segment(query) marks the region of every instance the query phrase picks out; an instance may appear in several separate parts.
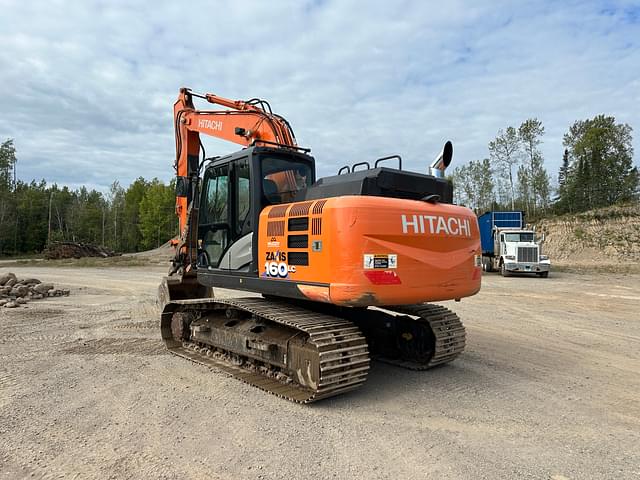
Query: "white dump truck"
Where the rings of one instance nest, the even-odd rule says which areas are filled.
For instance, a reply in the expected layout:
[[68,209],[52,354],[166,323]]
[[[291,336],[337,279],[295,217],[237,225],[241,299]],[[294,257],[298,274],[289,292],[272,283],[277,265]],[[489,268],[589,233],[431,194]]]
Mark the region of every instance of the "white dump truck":
[[531,273],[543,277],[547,277],[550,269],[550,261],[548,256],[542,254],[540,242],[536,238],[536,231],[525,228],[524,215],[523,211],[492,211],[481,215],[478,219],[481,237],[483,270],[487,272],[499,270],[504,277],[512,273]]

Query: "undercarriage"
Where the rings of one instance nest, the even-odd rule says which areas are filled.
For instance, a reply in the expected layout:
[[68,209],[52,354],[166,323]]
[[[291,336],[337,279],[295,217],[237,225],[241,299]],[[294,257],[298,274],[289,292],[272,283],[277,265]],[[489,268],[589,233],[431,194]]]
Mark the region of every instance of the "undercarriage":
[[306,403],[341,394],[359,387],[366,381],[371,357],[409,369],[424,370],[452,361],[464,350],[465,330],[458,317],[447,308],[428,304],[379,308],[334,308],[327,313],[319,304],[299,305],[287,301],[252,297],[218,299],[208,298],[169,301],[164,307],[161,319],[162,338],[171,352],[201,364],[220,370],[263,390],[295,402]]

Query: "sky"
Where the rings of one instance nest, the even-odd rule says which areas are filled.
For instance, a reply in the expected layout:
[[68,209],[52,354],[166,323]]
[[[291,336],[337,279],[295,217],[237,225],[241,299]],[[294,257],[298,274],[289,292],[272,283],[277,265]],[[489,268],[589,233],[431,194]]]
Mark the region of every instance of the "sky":
[[[137,177],[171,179],[175,154],[172,107],[181,86],[234,99],[263,98],[293,125],[299,145],[312,148],[319,177],[335,174],[340,166],[399,153],[405,169],[424,172],[447,140],[454,142],[453,166],[488,157],[487,145],[499,131],[534,117],[542,121],[546,131],[541,148],[549,174],[555,180],[563,153],[562,137],[573,122],[606,113],[633,127],[636,164],[640,148],[640,1],[427,1],[271,0],[180,2],[0,0],[0,141],[13,137],[17,151],[17,175],[21,180],[42,179],[75,188],[82,185],[105,191],[115,179],[125,187]],[[241,148],[234,144],[207,138],[207,155],[227,154]]]

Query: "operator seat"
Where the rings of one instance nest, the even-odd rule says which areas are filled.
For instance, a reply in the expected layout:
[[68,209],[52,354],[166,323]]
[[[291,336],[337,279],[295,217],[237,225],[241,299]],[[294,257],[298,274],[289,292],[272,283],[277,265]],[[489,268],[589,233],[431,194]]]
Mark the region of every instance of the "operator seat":
[[280,194],[278,190],[277,184],[272,180],[265,178],[263,181],[263,191],[264,195],[270,204],[277,204],[282,203],[282,199]]

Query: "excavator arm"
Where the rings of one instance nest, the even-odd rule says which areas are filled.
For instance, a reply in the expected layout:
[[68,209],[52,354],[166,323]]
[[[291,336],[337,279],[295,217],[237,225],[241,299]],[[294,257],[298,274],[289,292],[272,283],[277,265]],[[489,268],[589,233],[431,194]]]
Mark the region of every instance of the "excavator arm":
[[[204,149],[200,140],[200,133],[245,146],[255,145],[260,143],[287,148],[293,148],[297,146],[292,128],[284,118],[272,112],[268,102],[258,99],[252,99],[247,101],[231,100],[212,94],[199,94],[183,87],[174,106],[174,121],[176,148],[175,170],[177,175],[176,190],[176,213],[179,219],[180,238],[176,243],[176,257],[171,271],[175,272],[182,268],[184,273],[188,272],[195,263],[197,252],[197,239],[194,233],[197,229],[197,217],[200,168],[204,159]],[[195,110],[193,96],[205,100],[209,103],[223,107],[223,110]]]

